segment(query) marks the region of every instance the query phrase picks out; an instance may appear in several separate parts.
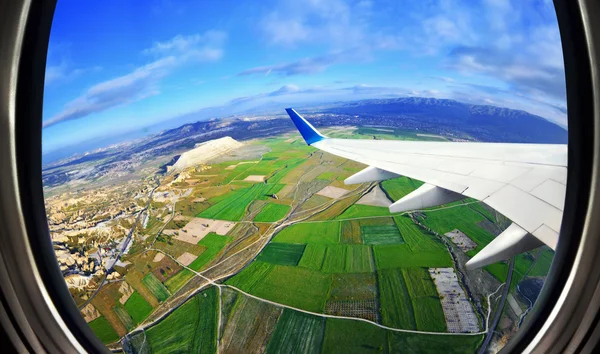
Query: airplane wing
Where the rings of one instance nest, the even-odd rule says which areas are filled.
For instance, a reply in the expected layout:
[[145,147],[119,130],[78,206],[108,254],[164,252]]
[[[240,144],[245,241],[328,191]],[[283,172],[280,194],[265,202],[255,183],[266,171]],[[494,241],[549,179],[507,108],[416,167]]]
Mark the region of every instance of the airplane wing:
[[474,269],[503,260],[545,244],[555,250],[559,234],[566,191],[567,165],[567,145],[555,144],[526,144],[459,142],[431,142],[326,138],[292,108],[286,110],[307,144],[329,153],[370,166],[345,180],[346,184],[372,182],[403,176],[426,182],[421,187],[390,205],[390,212],[399,212],[422,209],[452,202],[469,197],[482,201],[514,222],[467,263],[467,268]]

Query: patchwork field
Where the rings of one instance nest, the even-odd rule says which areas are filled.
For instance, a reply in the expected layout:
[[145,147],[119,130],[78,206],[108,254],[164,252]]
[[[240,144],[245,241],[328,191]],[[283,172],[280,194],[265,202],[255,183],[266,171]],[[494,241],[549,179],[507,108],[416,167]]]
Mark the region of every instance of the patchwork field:
[[271,243],[260,253],[258,260],[274,264],[294,266],[298,264],[303,255],[304,250],[306,246],[302,244]]
[[303,313],[286,309],[280,317],[275,330],[269,342],[267,349],[267,353],[271,354],[286,353],[303,353],[307,354],[319,352],[321,348],[324,334],[325,319]]
[[119,339],[119,337],[113,328],[110,324],[105,317],[101,316],[90,322],[88,324],[92,330],[98,337],[103,343],[110,343],[115,341]]
[[125,308],[135,323],[137,324],[144,320],[152,311],[153,309],[151,305],[136,291],[130,297],[124,305]]
[[255,216],[254,221],[257,222],[274,222],[283,219],[289,211],[290,209],[289,205],[277,204],[271,203],[267,203],[263,209]]
[[160,302],[166,300],[170,295],[167,289],[156,276],[152,273],[148,273],[143,279],[143,283],[147,286]]
[[153,353],[172,353],[177,352],[200,353],[216,353],[217,315],[219,311],[217,297],[217,292],[215,288],[211,288],[195,296],[171,314],[157,325],[146,331],[147,341]]

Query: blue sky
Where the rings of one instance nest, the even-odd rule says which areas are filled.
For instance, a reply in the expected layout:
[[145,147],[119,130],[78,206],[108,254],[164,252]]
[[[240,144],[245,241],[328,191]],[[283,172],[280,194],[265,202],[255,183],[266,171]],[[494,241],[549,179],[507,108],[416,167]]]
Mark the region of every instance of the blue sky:
[[386,97],[420,96],[456,99],[460,101],[526,110],[566,127],[566,105],[563,63],[558,28],[552,2],[540,0],[432,1],[364,0],[169,1],[163,0],[127,1],[114,0],[96,1],[60,0],[57,6],[50,39],[45,86],[43,149],[48,152],[73,144],[126,132],[210,107],[218,107],[222,114],[236,113],[268,103],[284,107],[306,103]]

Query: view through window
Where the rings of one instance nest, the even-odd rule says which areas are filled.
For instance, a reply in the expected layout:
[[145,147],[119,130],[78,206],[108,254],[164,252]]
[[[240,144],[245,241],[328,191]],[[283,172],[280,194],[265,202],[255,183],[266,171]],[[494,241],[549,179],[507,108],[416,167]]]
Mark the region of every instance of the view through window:
[[[46,72],[43,126],[43,180],[48,223],[58,263],[71,294],[88,325],[109,348],[130,353],[240,353],[497,352],[516,334],[538,297],[552,262],[564,199],[566,161],[538,169],[526,167],[546,151],[567,151],[567,118],[563,61],[556,15],[551,1],[372,1],[366,0],[294,1],[62,1],[58,2],[51,34]],[[501,253],[491,242],[498,236],[536,239],[540,246],[520,254]],[[466,262],[491,250],[501,255],[496,260],[466,268]],[[521,201],[521,194],[546,202],[533,206]],[[550,221],[532,221],[531,217],[551,214]],[[512,188],[510,198],[494,197]],[[417,189],[424,197],[405,197]],[[494,143],[554,145],[498,145]]]

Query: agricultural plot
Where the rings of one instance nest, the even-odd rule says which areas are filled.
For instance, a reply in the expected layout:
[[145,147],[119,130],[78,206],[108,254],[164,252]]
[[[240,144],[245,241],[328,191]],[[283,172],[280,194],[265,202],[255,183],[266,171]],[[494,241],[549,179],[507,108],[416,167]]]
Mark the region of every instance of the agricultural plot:
[[395,225],[361,225],[361,234],[364,244],[371,245],[403,244],[405,243],[398,229]]
[[213,287],[195,296],[179,308],[169,315],[160,323],[146,331],[147,341],[153,353],[172,353],[176,352],[197,353],[212,353],[216,352],[218,302],[216,289]]
[[134,328],[135,324],[126,309],[120,306],[117,306],[113,308],[114,311],[117,315],[119,319],[123,324],[128,331]]
[[357,204],[353,204],[346,209],[343,213],[336,218],[342,220],[358,218],[370,217],[379,216],[390,216],[392,215],[387,207],[374,206],[368,205]]
[[135,323],[138,324],[142,321],[151,313],[153,309],[151,305],[136,291],[132,294],[124,305],[125,308]]
[[438,233],[443,234],[447,233],[455,229],[459,229],[471,238],[478,246],[473,250],[467,252],[467,255],[472,256],[477,253],[490,242],[494,239],[493,235],[476,224],[486,219],[483,216],[467,206],[457,206],[455,207],[434,211],[424,212],[425,217],[422,219],[422,223]]
[[269,263],[283,265],[296,266],[302,257],[306,245],[300,244],[276,243],[269,243],[265,249],[260,254],[257,259]]
[[307,268],[317,271],[322,269],[327,247],[325,245],[315,244],[308,244],[304,250],[302,257],[297,265]]
[[341,228],[341,242],[345,244],[361,244],[363,243],[361,235],[361,228],[360,224],[358,220],[346,220],[342,221]]
[[418,353],[431,354],[444,353],[452,354],[475,353],[479,348],[483,340],[484,335],[455,336],[425,335],[421,334],[392,332],[388,331],[388,353]]
[[531,270],[528,275],[531,276],[546,276],[550,268],[554,255],[554,251],[548,248],[540,249],[539,253],[535,261],[535,264]]
[[253,261],[250,265],[246,266],[243,270],[228,280],[227,279],[226,284],[234,286],[247,292],[251,292],[273,269],[274,265],[260,261]]
[[385,191],[392,201],[396,201],[400,199],[421,186],[423,183],[419,181],[405,177],[401,177],[392,179],[381,182],[381,188]]
[[323,264],[322,271],[326,273],[340,273],[344,272],[345,268],[346,258],[346,249],[345,245],[329,245],[326,249],[325,258]]
[[242,220],[248,207],[254,200],[267,198],[270,194],[275,194],[284,187],[284,184],[268,183],[259,183],[247,188],[242,188],[231,192],[224,198],[199,214],[198,217],[223,220],[238,221]]
[[290,209],[291,208],[287,205],[271,203],[266,204],[262,210],[255,216],[254,221],[257,222],[274,222],[282,219],[286,216]]
[[356,273],[373,272],[373,264],[371,247],[363,245],[345,245],[346,251],[346,259],[344,268],[344,272],[351,273]]
[[416,329],[417,327],[413,305],[408,288],[401,269],[386,269],[378,271],[378,278],[382,324],[395,328],[408,329]]
[[[330,275],[325,274],[301,267],[274,265],[258,261],[257,260],[243,271],[226,282],[256,296],[280,303],[310,311],[321,312],[323,311],[326,300],[332,280]],[[252,267],[251,271],[246,271]]]
[[267,349],[267,354],[288,353],[301,353],[308,354],[320,352],[324,336],[325,318],[314,316],[296,311],[285,309],[278,322],[275,330],[269,342]]
[[339,243],[340,236],[339,233],[341,222],[333,221],[332,222],[310,223],[303,223],[295,224],[285,228],[273,238],[273,242],[307,244],[335,244]]
[[198,243],[199,246],[202,246],[207,249],[197,257],[193,262],[189,264],[189,267],[194,270],[198,271],[215,258],[222,250],[228,243],[232,241],[232,237],[225,236],[221,236],[214,233],[209,233],[205,238]]
[[456,274],[453,268],[432,268],[428,271],[434,281],[440,296],[448,332],[455,333],[476,332],[480,331],[479,320],[475,312],[464,291],[460,285]]
[[459,247],[462,251],[466,253],[471,250],[477,248],[477,244],[471,240],[468,236],[458,229],[454,229],[454,230],[444,234],[451,239],[453,243]]
[[173,294],[183,287],[195,274],[187,269],[182,269],[170,278],[164,283],[167,289]]
[[374,322],[378,322],[378,313],[377,302],[373,298],[368,300],[334,300],[326,302],[325,313],[338,316],[353,317],[366,319]]
[[402,270],[402,274],[407,285],[407,287],[412,303],[416,326],[419,330],[435,332],[445,332],[447,327],[444,315],[447,312],[442,308],[443,302],[440,305],[440,298],[436,289],[436,284],[432,280],[428,271],[424,268],[407,268]]
[[101,341],[106,344],[111,343],[116,341],[120,338],[113,328],[103,315],[94,320],[88,323],[88,324],[92,330]]
[[373,246],[374,255],[376,266],[378,270],[396,268],[421,267],[452,267],[452,260],[448,251],[444,250],[416,251],[412,251],[409,245],[377,245]]
[[341,354],[358,353],[378,353],[387,352],[387,331],[376,326],[367,323],[354,320],[336,319],[330,318],[326,320],[324,340],[321,353],[337,353]]
[[163,253],[158,253],[158,251],[153,261],[156,261],[157,257],[161,256],[158,262],[159,264],[152,271],[155,276],[162,282],[164,282],[171,277],[177,273],[181,268],[181,267],[169,257],[165,257]]
[[142,281],[155,296],[160,302],[166,300],[170,295],[167,289],[153,273],[148,273],[143,279]]
[[223,335],[219,344],[219,352],[230,353],[242,353],[263,352],[267,346],[269,338],[274,329],[279,318],[282,312],[282,308],[271,305],[244,295],[239,295],[231,311],[227,317],[227,321],[224,325]]

